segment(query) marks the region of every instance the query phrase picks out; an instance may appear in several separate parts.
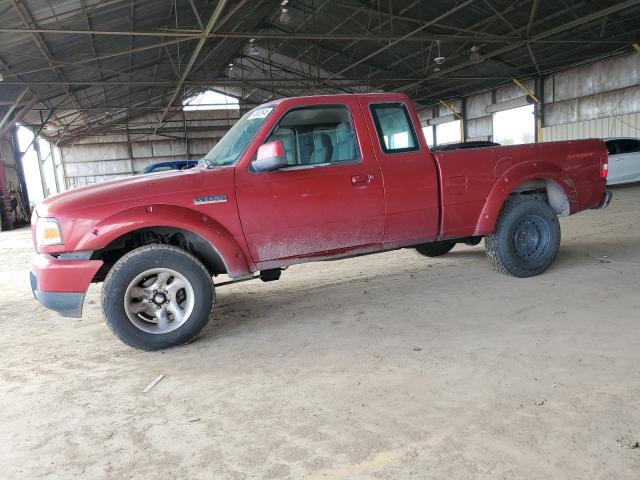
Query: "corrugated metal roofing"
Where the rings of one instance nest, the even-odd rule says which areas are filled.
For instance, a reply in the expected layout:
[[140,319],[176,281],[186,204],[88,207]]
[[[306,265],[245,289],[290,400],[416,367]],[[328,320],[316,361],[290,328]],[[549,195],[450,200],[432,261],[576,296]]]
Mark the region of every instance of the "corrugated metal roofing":
[[[178,107],[182,98],[208,86],[239,96],[249,104],[280,96],[329,92],[389,90],[405,92],[424,106],[507,82],[514,77],[523,79],[603,57],[629,52],[640,34],[640,0],[613,1],[469,0],[453,2],[449,0],[395,0],[388,2],[361,0],[288,0],[286,16],[282,17],[282,0],[228,1],[173,104]],[[7,0],[0,4],[0,103],[4,110],[29,85],[29,97],[38,94],[40,101],[25,118],[34,125],[47,124],[44,134],[57,139],[69,139],[100,131],[124,129],[129,118],[151,113],[158,118],[157,126],[205,26],[218,4],[218,0]],[[256,56],[249,51],[251,37],[255,38]],[[444,57],[443,63],[437,65],[435,57]]]

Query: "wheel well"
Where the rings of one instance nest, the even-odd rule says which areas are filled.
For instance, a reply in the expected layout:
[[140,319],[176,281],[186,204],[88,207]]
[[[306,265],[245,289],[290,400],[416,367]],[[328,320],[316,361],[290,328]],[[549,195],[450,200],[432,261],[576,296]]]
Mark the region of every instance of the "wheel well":
[[570,206],[568,198],[564,190],[555,180],[547,179],[532,179],[521,184],[511,192],[510,197],[517,195],[541,195],[559,216],[568,216],[570,213]]
[[219,253],[213,248],[209,242],[193,232],[173,227],[149,227],[129,232],[116,239],[102,249],[94,251],[91,258],[103,260],[104,264],[96,274],[93,281],[98,282],[104,280],[113,266],[122,256],[135,249],[144,245],[157,244],[173,245],[191,253],[203,263],[212,276],[226,273],[226,268],[223,260]]

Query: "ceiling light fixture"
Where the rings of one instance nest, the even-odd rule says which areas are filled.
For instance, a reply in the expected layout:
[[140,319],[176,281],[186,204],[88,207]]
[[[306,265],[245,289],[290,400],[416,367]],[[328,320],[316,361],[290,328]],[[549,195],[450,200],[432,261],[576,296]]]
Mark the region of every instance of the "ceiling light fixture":
[[441,65],[445,62],[446,58],[443,56],[442,55],[440,49],[440,41],[438,40],[437,39],[436,44],[437,42],[438,56],[434,58],[434,61],[436,65]]
[[250,45],[248,50],[248,54],[252,56],[259,56],[260,54],[258,50],[255,45],[255,38],[250,39]]
[[287,3],[288,5],[288,0],[283,0],[281,3],[281,12],[279,20],[281,24],[289,24],[291,19],[290,14],[289,16],[288,10]]
[[471,61],[479,61],[481,60],[481,56],[480,49],[477,45],[473,45],[470,50],[470,57],[469,57]]

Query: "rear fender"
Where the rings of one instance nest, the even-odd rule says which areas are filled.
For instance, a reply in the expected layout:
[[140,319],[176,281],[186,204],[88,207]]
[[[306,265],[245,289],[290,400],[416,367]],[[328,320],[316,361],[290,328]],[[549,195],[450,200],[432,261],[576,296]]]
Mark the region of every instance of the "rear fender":
[[244,276],[255,270],[255,266],[247,261],[240,247],[229,231],[216,221],[203,214],[184,207],[168,205],[154,205],[152,206],[141,206],[121,211],[102,220],[84,236],[75,247],[75,251],[97,250],[102,249],[118,238],[128,233],[145,228],[160,227],[171,227],[185,230],[195,233],[207,241],[218,254],[224,264],[228,275],[233,278]]
[[498,216],[507,198],[523,184],[533,180],[543,180],[557,184],[563,191],[569,204],[570,213],[574,212],[577,201],[577,194],[572,181],[560,167],[544,161],[537,161],[517,164],[500,173],[496,169],[497,178],[488,195],[474,232],[474,236],[488,235],[494,231]]

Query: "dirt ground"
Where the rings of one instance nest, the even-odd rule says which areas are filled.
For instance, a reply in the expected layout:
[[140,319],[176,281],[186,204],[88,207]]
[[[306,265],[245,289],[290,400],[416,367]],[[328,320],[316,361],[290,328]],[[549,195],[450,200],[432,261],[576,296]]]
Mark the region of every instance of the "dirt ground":
[[[247,282],[218,289],[216,317],[196,343],[168,351],[144,354],[120,343],[104,325],[99,306],[99,285],[91,287],[82,320],[62,318],[40,307],[31,296],[27,276],[32,249],[28,229],[0,233],[0,477],[8,479],[62,478],[353,479],[639,479],[640,467],[640,185],[615,188],[611,208],[562,219],[563,240],[558,260],[545,275],[524,280],[493,273],[481,247],[458,246],[449,256],[429,260],[410,250],[289,268],[278,283]],[[147,393],[142,390],[161,373],[166,377]]]

